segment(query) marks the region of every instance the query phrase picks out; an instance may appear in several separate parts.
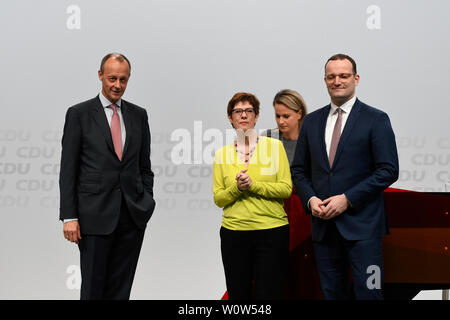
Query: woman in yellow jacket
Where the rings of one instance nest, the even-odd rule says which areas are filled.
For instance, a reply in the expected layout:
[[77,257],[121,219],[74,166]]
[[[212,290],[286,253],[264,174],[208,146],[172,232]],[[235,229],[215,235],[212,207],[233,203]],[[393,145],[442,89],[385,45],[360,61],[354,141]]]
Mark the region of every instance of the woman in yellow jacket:
[[286,213],[283,208],[283,200],[291,196],[292,186],[289,163],[283,145],[279,140],[257,135],[254,127],[259,115],[259,101],[254,95],[242,92],[235,94],[229,102],[227,110],[229,121],[236,130],[237,138],[232,144],[227,145],[216,152],[214,161],[213,180],[214,201],[224,212],[220,234],[222,259],[224,268],[229,299],[283,299],[289,255],[289,227]]

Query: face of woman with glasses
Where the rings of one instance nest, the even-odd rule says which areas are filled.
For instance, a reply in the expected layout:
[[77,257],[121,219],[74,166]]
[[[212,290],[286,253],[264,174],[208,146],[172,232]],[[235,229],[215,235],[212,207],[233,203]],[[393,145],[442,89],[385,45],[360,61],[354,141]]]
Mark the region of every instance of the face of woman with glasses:
[[235,129],[241,129],[245,131],[249,129],[253,129],[255,125],[258,118],[258,115],[255,114],[253,107],[249,102],[245,101],[236,103],[233,109],[231,116],[228,116],[230,122]]

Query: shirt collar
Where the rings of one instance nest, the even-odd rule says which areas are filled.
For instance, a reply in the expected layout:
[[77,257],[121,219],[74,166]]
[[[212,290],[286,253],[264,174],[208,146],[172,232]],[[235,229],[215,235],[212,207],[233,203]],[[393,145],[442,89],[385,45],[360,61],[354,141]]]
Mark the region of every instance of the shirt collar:
[[[100,100],[103,107],[105,108],[109,107],[112,103],[105,97],[104,96],[102,92],[100,92],[99,97]],[[121,97],[115,104],[120,108],[121,106]]]
[[[343,113],[345,113],[349,114],[356,100],[356,96],[355,96],[349,100],[339,107],[345,112]],[[335,113],[338,107],[332,101],[331,104],[331,108],[330,113],[333,114]]]

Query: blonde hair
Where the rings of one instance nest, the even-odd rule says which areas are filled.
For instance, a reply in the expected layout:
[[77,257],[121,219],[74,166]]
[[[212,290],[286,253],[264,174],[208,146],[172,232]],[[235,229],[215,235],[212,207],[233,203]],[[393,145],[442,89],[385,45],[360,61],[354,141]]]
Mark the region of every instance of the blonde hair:
[[293,90],[289,89],[285,89],[278,92],[275,96],[273,102],[273,107],[276,104],[281,104],[297,112],[301,111],[302,116],[299,122],[299,127],[303,120],[303,119],[307,112],[306,104],[302,96],[297,92]]

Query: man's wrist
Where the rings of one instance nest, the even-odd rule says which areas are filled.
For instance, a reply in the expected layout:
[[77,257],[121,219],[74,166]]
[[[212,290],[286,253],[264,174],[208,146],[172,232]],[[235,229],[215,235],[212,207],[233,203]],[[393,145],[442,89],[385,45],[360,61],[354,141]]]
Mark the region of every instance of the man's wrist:
[[348,207],[352,207],[352,205],[348,198],[345,194],[346,193],[341,194],[343,195],[347,202]]
[[307,204],[308,209],[312,210],[311,209],[310,203],[313,198],[317,198],[318,199],[316,196],[312,196],[312,198],[311,196],[307,203]]

